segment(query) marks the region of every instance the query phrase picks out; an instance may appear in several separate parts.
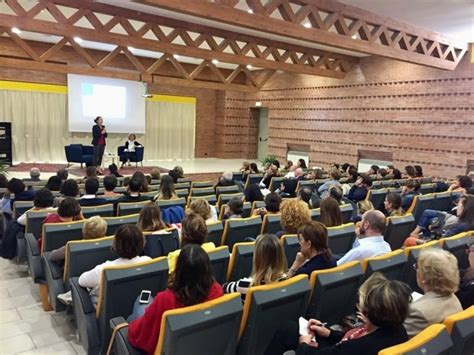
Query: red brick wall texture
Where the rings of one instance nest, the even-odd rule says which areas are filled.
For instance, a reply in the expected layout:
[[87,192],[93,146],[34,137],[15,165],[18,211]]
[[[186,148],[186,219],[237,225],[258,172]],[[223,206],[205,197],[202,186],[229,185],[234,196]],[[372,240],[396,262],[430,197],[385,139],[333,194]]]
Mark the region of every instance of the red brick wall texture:
[[[468,52],[455,71],[445,71],[374,57],[366,57],[342,80],[286,73],[276,74],[258,94],[247,95],[227,93],[226,104],[227,146],[238,147],[239,140],[244,145],[251,138],[248,134],[248,126],[256,124],[250,118],[249,109],[257,100],[262,102],[262,107],[269,107],[269,154],[273,154],[283,160],[286,155],[288,144],[306,144],[311,146],[310,165],[326,166],[333,162],[343,162],[356,163],[359,150],[392,152],[395,165],[402,167],[411,164],[421,164],[429,175],[450,176],[465,173],[467,160],[474,158],[474,65],[469,62],[470,56]],[[239,151],[231,150],[232,157],[241,157],[245,151],[242,146]],[[248,150],[248,158],[255,158],[256,149]]]

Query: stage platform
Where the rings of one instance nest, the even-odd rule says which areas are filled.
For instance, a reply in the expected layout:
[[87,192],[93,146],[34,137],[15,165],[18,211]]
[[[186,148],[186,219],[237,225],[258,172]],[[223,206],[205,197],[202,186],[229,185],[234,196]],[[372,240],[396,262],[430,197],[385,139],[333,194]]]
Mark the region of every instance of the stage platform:
[[[143,168],[140,163],[137,168],[133,162],[131,167],[125,167],[120,169],[120,173],[125,176],[131,175],[136,171],[142,171],[146,174],[150,172],[153,168],[158,167],[164,173],[178,165],[182,167],[186,176],[194,177],[198,180],[213,179],[219,175],[226,171],[238,171],[244,159],[229,159],[207,158],[200,158],[188,160],[175,160],[143,161]],[[57,170],[67,167],[67,162],[41,163],[32,163],[15,163],[12,167],[8,169],[8,177],[25,178],[29,177],[29,172],[32,167],[38,167],[41,171],[41,178],[46,179],[55,174]],[[67,169],[72,177],[81,177],[85,176],[85,166],[81,169],[79,164],[74,163]],[[257,160],[248,160],[251,162],[255,162],[260,165]]]

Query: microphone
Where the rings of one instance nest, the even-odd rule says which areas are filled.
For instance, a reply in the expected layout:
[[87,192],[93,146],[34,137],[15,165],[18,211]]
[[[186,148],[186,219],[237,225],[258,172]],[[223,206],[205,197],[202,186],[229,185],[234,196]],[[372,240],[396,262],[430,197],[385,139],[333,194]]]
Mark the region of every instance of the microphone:
[[105,129],[105,125],[102,125],[102,129]]

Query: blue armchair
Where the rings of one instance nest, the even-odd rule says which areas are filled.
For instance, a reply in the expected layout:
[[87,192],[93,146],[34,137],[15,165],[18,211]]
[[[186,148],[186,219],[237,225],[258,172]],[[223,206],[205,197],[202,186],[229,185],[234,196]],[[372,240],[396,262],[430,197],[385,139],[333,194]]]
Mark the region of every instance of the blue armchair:
[[143,167],[144,148],[143,146],[137,147],[135,148],[135,152],[125,152],[125,146],[119,146],[118,149],[117,154],[120,158],[120,162],[125,163],[129,158],[130,162],[135,162],[137,167],[138,166],[139,161]]
[[68,167],[73,163],[80,163],[82,169],[83,164],[90,165],[92,164],[93,154],[93,146],[87,146],[80,144],[69,144],[71,145],[65,146],[65,150],[66,158],[68,162]]

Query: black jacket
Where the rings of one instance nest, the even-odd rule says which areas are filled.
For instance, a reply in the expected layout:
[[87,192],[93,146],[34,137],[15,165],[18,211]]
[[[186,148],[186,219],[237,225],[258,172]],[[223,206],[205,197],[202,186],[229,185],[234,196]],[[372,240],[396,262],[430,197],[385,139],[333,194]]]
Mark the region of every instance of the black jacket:
[[[93,126],[92,131],[93,139],[91,144],[93,145],[97,145],[98,142],[101,134],[101,127],[97,124]],[[105,138],[107,138],[107,133],[105,133]]]

